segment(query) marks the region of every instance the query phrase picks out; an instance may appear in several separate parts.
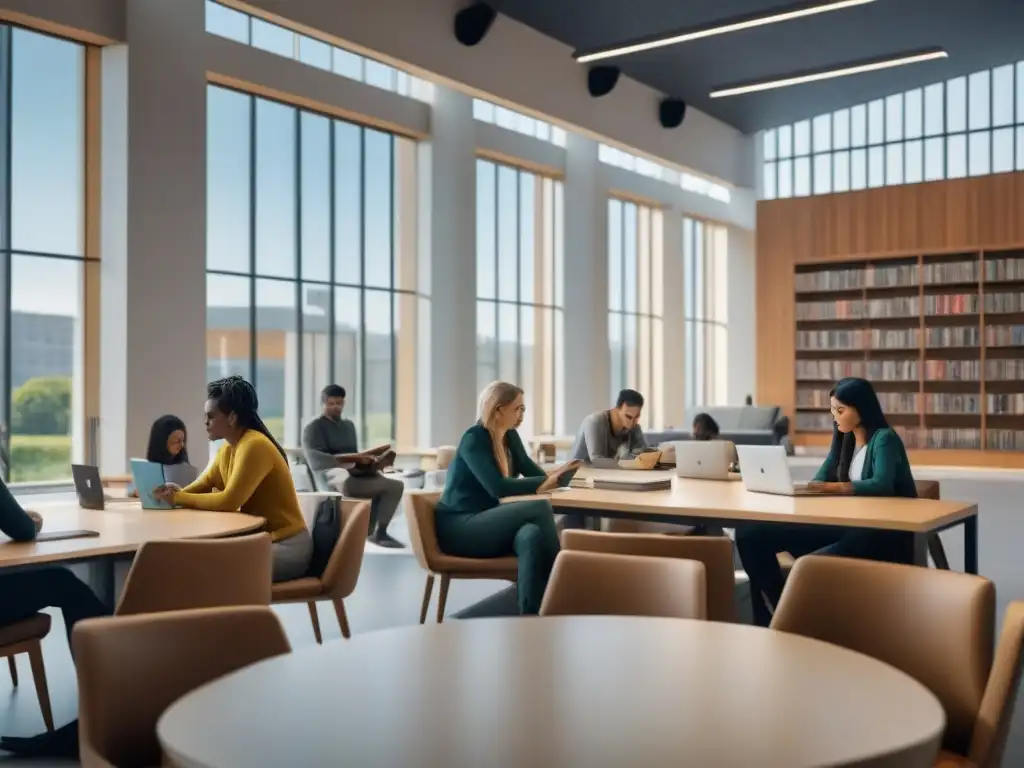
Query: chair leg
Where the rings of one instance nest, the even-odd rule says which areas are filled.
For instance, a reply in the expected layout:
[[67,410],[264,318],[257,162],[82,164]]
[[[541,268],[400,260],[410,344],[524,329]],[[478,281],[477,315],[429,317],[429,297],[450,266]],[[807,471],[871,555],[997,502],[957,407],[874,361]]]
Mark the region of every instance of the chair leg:
[[10,674],[13,686],[17,687],[19,683],[16,662],[15,657],[16,656],[12,655],[8,657],[8,661]]
[[929,553],[937,569],[947,570],[951,569],[941,539],[937,533],[928,534],[927,540]]
[[450,582],[450,576],[447,574],[442,574],[439,592],[439,598],[437,610],[437,623],[442,623],[443,621]]
[[435,578],[433,574],[428,574],[426,580],[425,588],[421,608],[419,624],[424,624],[425,622],[432,594]]
[[48,731],[54,731],[54,725],[46,675],[41,649],[41,644],[38,640],[31,644],[27,652],[29,659],[34,682],[43,719]]
[[316,601],[310,600],[307,604],[315,638],[317,644],[322,644],[322,638],[320,625],[319,621]]
[[350,630],[346,612],[342,598],[337,598],[333,601],[342,636],[347,639],[350,638]]

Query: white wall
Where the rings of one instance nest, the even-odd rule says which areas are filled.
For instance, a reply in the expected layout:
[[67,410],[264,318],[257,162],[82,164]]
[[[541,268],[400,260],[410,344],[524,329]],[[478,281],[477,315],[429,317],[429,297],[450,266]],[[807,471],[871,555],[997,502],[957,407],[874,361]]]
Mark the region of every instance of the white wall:
[[745,396],[754,394],[756,379],[756,353],[755,244],[754,232],[730,225],[727,232],[728,252],[727,262],[728,352],[728,403],[734,405],[743,404]]

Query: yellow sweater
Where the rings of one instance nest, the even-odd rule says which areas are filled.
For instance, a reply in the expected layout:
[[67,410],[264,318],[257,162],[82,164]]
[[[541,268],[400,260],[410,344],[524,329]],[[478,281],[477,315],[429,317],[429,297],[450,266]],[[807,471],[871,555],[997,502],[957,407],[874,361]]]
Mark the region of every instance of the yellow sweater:
[[235,446],[224,444],[207,470],[194,482],[174,495],[174,503],[179,506],[210,511],[236,511],[265,518],[265,530],[277,541],[288,538],[300,532],[305,526],[291,474],[286,461],[271,441],[259,432],[249,428]]

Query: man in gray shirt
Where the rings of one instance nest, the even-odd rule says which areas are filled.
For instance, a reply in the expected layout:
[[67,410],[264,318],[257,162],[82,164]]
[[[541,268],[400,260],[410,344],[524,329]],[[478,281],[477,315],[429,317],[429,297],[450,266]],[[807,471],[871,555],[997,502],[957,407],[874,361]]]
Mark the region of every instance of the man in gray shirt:
[[584,419],[573,446],[571,458],[592,464],[595,459],[628,459],[645,450],[646,444],[639,420],[644,403],[643,395],[633,389],[623,389],[619,394],[614,408],[593,413]]
[[346,396],[345,388],[332,384],[323,389],[321,395],[323,414],[309,423],[303,431],[303,447],[307,462],[314,475],[317,487],[322,490],[331,487],[332,476],[341,468],[348,468],[349,472],[342,484],[341,491],[345,496],[372,500],[369,541],[377,545],[392,548],[403,548],[403,544],[387,534],[387,527],[397,510],[404,490],[404,484],[399,480],[388,478],[375,468],[388,453],[394,459],[389,444],[359,453],[356,429],[352,421],[342,418]]

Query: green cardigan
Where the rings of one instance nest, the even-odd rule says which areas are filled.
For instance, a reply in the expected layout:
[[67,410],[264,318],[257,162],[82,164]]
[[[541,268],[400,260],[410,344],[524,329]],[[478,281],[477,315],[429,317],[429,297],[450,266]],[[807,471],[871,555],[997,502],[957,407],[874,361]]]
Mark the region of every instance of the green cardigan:
[[510,477],[502,476],[494,452],[492,436],[479,422],[464,433],[448,471],[443,493],[437,510],[464,513],[475,513],[499,506],[501,497],[535,494],[546,478],[546,472],[530,459],[516,430],[509,430],[505,436],[506,447],[510,455]]
[[[898,434],[892,428],[884,428],[875,431],[864,450],[866,451],[861,480],[851,482],[856,495],[917,498],[916,487],[905,448]],[[835,445],[813,480],[823,482],[828,480],[830,469],[838,464],[840,445]]]

